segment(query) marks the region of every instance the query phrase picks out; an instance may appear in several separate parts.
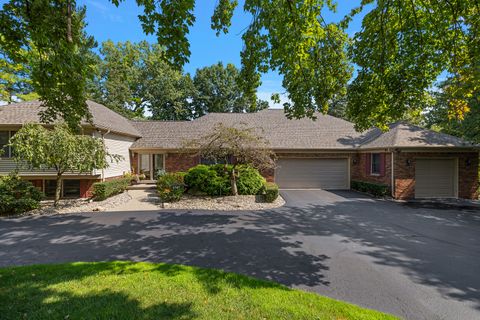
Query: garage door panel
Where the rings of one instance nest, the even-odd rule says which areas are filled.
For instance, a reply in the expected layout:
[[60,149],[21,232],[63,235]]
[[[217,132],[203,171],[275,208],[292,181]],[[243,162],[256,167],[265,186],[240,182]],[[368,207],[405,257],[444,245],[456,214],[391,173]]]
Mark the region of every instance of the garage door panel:
[[456,182],[455,165],[456,163],[454,159],[417,159],[415,169],[415,198],[452,198],[456,196],[455,184]]
[[276,182],[280,187],[285,189],[306,188],[339,189],[348,189],[348,159],[287,159],[279,159],[275,175]]

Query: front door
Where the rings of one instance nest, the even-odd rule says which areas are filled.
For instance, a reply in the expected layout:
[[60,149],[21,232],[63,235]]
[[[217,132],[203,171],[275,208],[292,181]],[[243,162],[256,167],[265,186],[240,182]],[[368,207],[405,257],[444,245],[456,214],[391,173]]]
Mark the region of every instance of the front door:
[[139,173],[145,175],[145,180],[151,180],[156,179],[159,173],[164,170],[164,154],[140,154],[139,161],[140,161],[139,168]]

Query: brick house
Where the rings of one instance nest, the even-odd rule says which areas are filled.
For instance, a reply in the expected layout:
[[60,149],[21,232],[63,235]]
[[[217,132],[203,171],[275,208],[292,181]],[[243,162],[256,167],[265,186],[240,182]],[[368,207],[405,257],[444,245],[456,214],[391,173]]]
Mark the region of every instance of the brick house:
[[[103,106],[89,101],[88,103],[93,115],[93,126],[85,125],[86,132],[103,137],[110,152],[123,154],[125,159],[117,168],[107,169],[102,173],[97,172],[85,177],[68,177],[80,181],[80,196],[87,196],[92,182],[116,177],[127,171],[146,174],[147,179],[154,179],[156,170],[164,170],[168,172],[184,171],[202,161],[192,153],[185,153],[183,147],[185,142],[209,132],[218,122],[230,126],[242,125],[255,128],[268,140],[278,159],[276,168],[262,173],[268,180],[277,182],[282,189],[306,189],[310,188],[337,189],[349,189],[352,180],[378,183],[388,186],[393,197],[398,199],[419,198],[478,198],[479,148],[456,137],[428,130],[402,122],[393,123],[385,133],[375,128],[362,133],[356,132],[351,122],[318,113],[316,121],[308,119],[290,120],[285,117],[283,111],[268,109],[257,113],[241,114],[212,113],[192,121],[129,121]],[[23,123],[38,121],[37,113],[40,107],[38,101],[0,107],[0,144],[2,144],[2,133],[10,130],[10,134]],[[39,185],[49,179],[46,173],[23,172],[23,176]],[[9,159],[1,159],[0,164],[0,174],[4,174],[12,168],[5,165]]]

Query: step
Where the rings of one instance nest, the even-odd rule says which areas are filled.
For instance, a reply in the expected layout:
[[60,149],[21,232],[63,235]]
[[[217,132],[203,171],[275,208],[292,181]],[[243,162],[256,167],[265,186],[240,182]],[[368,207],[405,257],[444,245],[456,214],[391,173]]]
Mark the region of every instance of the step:
[[148,183],[139,183],[141,184],[136,184],[128,186],[127,189],[128,190],[145,190],[156,189],[156,184]]

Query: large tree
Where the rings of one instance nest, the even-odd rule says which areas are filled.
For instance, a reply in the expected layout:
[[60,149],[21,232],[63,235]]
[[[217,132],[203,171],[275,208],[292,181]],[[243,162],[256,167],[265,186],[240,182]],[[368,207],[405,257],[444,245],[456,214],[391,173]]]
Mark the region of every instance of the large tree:
[[[451,75],[455,80],[447,91],[450,110],[461,118],[468,110],[468,97],[478,88],[480,81],[480,18],[480,6],[477,0],[454,0],[442,1],[420,0],[361,0],[359,6],[340,21],[327,21],[325,12],[336,11],[337,2],[330,0],[244,0],[243,10],[251,16],[251,21],[242,34],[244,44],[241,54],[240,84],[250,105],[257,104],[256,91],[260,83],[260,74],[269,70],[278,71],[283,77],[283,84],[289,99],[284,105],[288,117],[314,116],[315,111],[327,112],[329,103],[345,94],[355,65],[358,69],[348,89],[348,115],[361,130],[375,124],[386,129],[386,123],[418,113],[426,106],[429,99],[428,91],[442,72]],[[56,111],[68,117],[68,122],[77,121],[87,112],[85,107],[73,109],[82,95],[84,74],[78,72],[86,63],[78,63],[76,56],[73,44],[81,38],[75,36],[81,21],[72,0],[10,0],[0,13],[2,33],[7,35],[0,45],[10,49],[29,45],[29,38],[49,58],[43,76],[36,76],[43,90],[36,90],[48,104],[47,115],[54,116]],[[188,62],[190,51],[187,36],[195,20],[194,12],[195,0],[135,0],[145,11],[139,16],[144,31],[148,34],[156,34],[159,44],[165,48],[164,61],[179,70]],[[228,32],[234,11],[238,4],[238,0],[218,0],[212,18],[212,27],[218,34]],[[351,39],[345,31],[351,19],[359,19],[363,14],[362,27]],[[61,73],[66,73],[66,91],[57,90]],[[55,75],[51,81],[45,76],[53,70]],[[110,0],[118,6],[124,0]],[[51,84],[55,90],[46,90]],[[55,101],[56,94],[62,97]]]
[[268,107],[268,104],[262,103],[258,103],[255,105],[250,105],[244,95],[239,83],[239,71],[234,65],[229,63],[225,66],[220,62],[216,64],[196,70],[193,80],[195,87],[195,93],[192,100],[193,109],[197,117],[204,115],[211,112],[252,112],[257,111],[262,108]]
[[5,102],[8,104],[15,102],[19,100],[25,101],[34,99],[38,97],[33,91],[32,85],[29,77],[30,73],[28,66],[24,63],[15,63],[10,60],[0,48],[0,101]]
[[[90,92],[92,99],[129,118],[139,117],[143,117],[146,102],[144,96],[144,63],[146,52],[150,46],[145,40],[139,43],[123,42],[114,43],[110,40],[102,43],[100,50],[101,57],[98,58],[98,71],[96,76],[90,84]],[[161,52],[160,49],[153,52]]]
[[19,166],[27,166],[32,169],[46,169],[53,168],[56,172],[56,180],[55,205],[56,207],[60,198],[62,179],[65,172],[75,172],[81,174],[90,174],[93,170],[107,168],[111,162],[120,160],[121,156],[108,153],[102,140],[88,135],[79,135],[74,133],[67,125],[61,123],[56,125],[52,130],[46,128],[38,124],[25,124],[10,140],[10,145],[13,150],[14,158]]
[[30,77],[32,87],[39,96],[46,108],[41,114],[42,121],[49,122],[61,117],[73,128],[77,128],[81,120],[90,116],[86,103],[86,91],[87,79],[92,77],[95,62],[90,51],[95,45],[93,38],[86,35],[84,31],[85,8],[76,8],[74,0],[11,0],[4,4],[0,13],[0,47],[13,64],[27,64],[31,72]]

